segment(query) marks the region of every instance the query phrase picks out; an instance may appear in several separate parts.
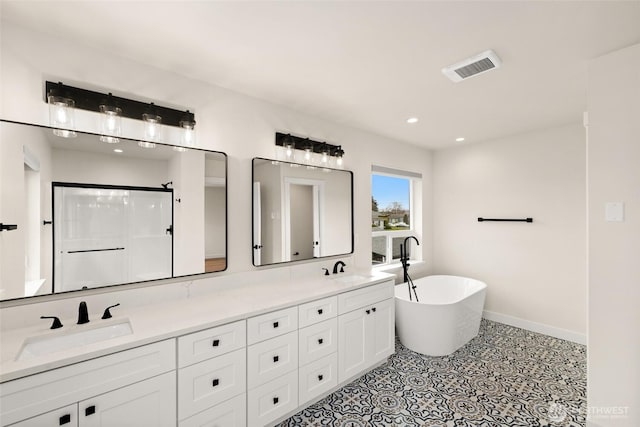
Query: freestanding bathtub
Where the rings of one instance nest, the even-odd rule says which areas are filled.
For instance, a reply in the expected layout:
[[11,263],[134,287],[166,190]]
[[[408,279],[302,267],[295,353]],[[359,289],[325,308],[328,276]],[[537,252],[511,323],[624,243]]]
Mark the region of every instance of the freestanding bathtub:
[[421,278],[413,281],[420,302],[416,302],[412,291],[413,302],[409,300],[408,287],[406,282],[395,286],[396,330],[402,344],[413,351],[430,356],[441,356],[451,354],[468,342],[478,334],[484,304],[487,285],[479,280],[455,276],[435,275]]

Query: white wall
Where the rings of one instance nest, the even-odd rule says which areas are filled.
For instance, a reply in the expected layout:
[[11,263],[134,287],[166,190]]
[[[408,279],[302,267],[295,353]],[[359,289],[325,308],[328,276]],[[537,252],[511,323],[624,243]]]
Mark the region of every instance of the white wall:
[[[229,193],[229,254],[228,273],[251,270],[251,158],[255,156],[275,158],[275,131],[282,131],[342,145],[346,152],[345,167],[354,171],[355,237],[354,263],[360,267],[369,267],[371,254],[370,227],[370,176],[371,164],[415,171],[426,177],[431,175],[431,155],[427,150],[352,128],[299,113],[293,110],[180,76],[83,46],[80,40],[66,41],[25,30],[11,23],[2,22],[0,42],[2,61],[0,65],[1,83],[0,118],[43,124],[48,124],[48,111],[43,99],[43,82],[47,79],[90,88],[101,88],[119,95],[152,99],[158,104],[181,106],[195,112],[197,119],[196,135],[198,147],[223,151],[229,155],[228,189]],[[77,112],[76,121],[82,130],[99,131],[99,123],[94,114]],[[431,260],[430,220],[425,219],[421,247],[424,259]],[[431,198],[429,182],[424,182],[423,212],[429,212]],[[129,124],[123,120],[123,136],[133,136],[137,123]],[[332,264],[333,260],[317,261],[318,268]],[[426,271],[428,264],[421,268]]]
[[[640,265],[640,43],[633,46],[596,59],[589,66],[588,125],[589,305],[588,338],[588,404],[591,411],[590,418],[593,426],[640,426]],[[605,206],[606,202],[625,202],[624,222],[605,222]],[[612,417],[602,412],[609,408],[623,413]]]
[[[434,189],[434,273],[468,276],[485,281],[489,287],[485,307],[498,320],[581,341],[585,340],[586,326],[585,139],[583,125],[571,125],[503,139],[437,151],[434,155],[433,181]],[[494,218],[533,218],[533,223],[478,222],[477,217]]]

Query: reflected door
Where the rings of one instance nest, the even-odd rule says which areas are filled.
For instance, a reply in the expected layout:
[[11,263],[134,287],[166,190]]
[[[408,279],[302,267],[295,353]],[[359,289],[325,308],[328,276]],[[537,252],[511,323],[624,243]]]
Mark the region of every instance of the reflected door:
[[324,191],[324,185],[322,181],[292,178],[288,177],[284,181],[284,190],[285,212],[283,227],[283,239],[285,243],[283,250],[283,260],[292,261],[315,258],[322,256],[321,246],[322,242],[321,236],[322,228],[322,202]]

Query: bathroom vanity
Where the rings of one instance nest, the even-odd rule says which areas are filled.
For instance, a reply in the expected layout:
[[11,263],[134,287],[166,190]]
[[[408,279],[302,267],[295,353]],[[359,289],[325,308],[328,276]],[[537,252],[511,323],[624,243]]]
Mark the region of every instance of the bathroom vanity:
[[2,336],[2,362],[0,366],[0,426],[197,426],[208,425],[231,426],[253,426],[272,425],[292,415],[381,363],[394,352],[394,332],[393,275],[379,274],[362,276],[342,274],[308,280],[294,280],[249,284],[178,301],[166,301],[128,309],[121,307],[115,310],[113,319],[94,322],[131,323],[131,333],[101,341],[40,355],[17,358],[24,349],[25,339],[35,335],[52,336],[67,334],[86,325],[74,325],[56,330],[46,330],[44,326],[9,331]]

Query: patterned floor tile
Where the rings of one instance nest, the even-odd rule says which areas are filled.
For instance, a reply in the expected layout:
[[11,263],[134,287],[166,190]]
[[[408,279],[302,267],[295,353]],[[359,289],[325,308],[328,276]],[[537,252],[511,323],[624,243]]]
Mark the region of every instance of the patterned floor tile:
[[441,357],[424,356],[407,349],[396,340],[396,351],[386,363],[279,424],[279,427],[325,426],[336,427],[387,427],[391,426],[448,427],[557,426],[580,427],[586,424],[586,350],[585,346],[483,319],[478,336],[452,355]]

